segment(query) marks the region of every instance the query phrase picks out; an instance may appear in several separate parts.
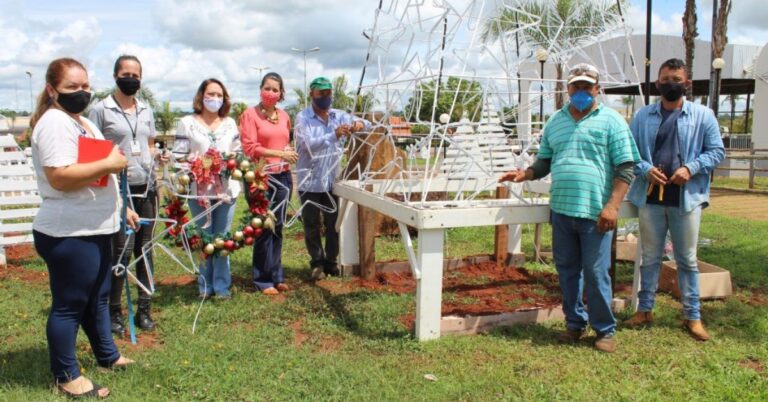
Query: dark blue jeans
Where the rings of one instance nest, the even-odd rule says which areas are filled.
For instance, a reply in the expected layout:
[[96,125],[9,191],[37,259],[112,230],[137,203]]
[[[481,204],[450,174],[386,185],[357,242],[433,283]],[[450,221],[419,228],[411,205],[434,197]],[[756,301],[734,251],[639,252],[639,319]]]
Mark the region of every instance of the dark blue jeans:
[[[137,259],[141,258],[143,254],[142,248],[152,240],[155,226],[153,220],[151,225],[143,226],[132,236],[127,236],[122,232],[118,231],[114,237],[113,258],[113,265],[121,264],[126,267],[129,265],[132,256]],[[157,192],[153,189],[148,189],[146,197],[131,197],[133,210],[142,218],[155,219],[157,210]],[[146,288],[150,290],[150,273],[154,272],[153,257],[152,249],[147,251],[146,257],[138,261],[133,268],[136,277]],[[112,309],[120,309],[122,296],[126,274],[117,275],[113,273],[109,304]],[[143,194],[146,190],[146,185],[142,186],[130,186],[130,194]],[[137,286],[139,299],[150,300],[151,296]],[[122,259],[118,260],[125,247],[125,251],[122,255]]]
[[274,232],[266,230],[255,240],[252,258],[254,285],[261,290],[267,289],[285,281],[281,257],[283,238],[282,233],[287,211],[287,205],[290,201],[293,186],[291,172],[288,171],[269,175],[269,188],[267,196],[270,200],[270,207],[277,219]]
[[52,372],[57,382],[68,382],[80,377],[80,367],[76,358],[76,341],[79,325],[82,327],[88,338],[98,364],[103,367],[108,367],[118,360],[120,355],[112,338],[108,308],[108,300],[111,281],[112,235],[104,235],[54,238],[34,230],[33,235],[36,250],[46,263],[49,274],[52,305],[46,329]]
[[[595,220],[575,218],[552,212],[552,239],[553,255],[559,278],[563,301],[563,310],[566,317],[566,324],[569,329],[584,330],[588,323],[600,336],[614,334],[616,327],[616,322],[611,308],[612,298],[611,280],[609,275],[612,231],[600,233]],[[586,292],[588,313],[584,307],[583,296]]]

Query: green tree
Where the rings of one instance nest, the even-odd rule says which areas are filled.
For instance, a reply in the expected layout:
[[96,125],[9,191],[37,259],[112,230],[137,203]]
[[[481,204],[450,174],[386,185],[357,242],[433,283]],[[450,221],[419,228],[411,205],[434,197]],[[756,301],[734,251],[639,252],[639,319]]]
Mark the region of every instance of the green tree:
[[[436,119],[444,113],[450,113],[451,121],[458,121],[465,111],[469,119],[473,121],[480,121],[483,93],[480,83],[477,81],[462,79],[455,77],[450,77],[441,84],[434,115]],[[414,95],[410,98],[406,107],[406,114],[411,115],[411,121],[422,121],[429,122],[433,116],[432,109],[434,103],[436,80],[431,81],[419,83]]]
[[247,110],[248,106],[246,103],[242,102],[237,102],[231,105],[230,113],[230,117],[232,117],[237,123],[239,126],[240,120],[240,116]]
[[332,107],[338,109],[347,111],[351,110],[354,102],[354,98],[350,96],[346,93],[346,89],[348,81],[346,75],[341,75],[333,79],[333,89],[332,96],[333,98]]
[[164,135],[167,135],[170,130],[174,127],[177,119],[180,112],[178,109],[172,110],[169,101],[164,101],[161,107],[154,110],[155,121],[156,125],[156,129]]
[[[152,91],[148,87],[142,86],[136,96],[137,98],[141,100],[154,110],[160,107]],[[94,92],[91,101],[91,105],[92,105],[104,99],[113,94],[117,87],[112,87],[104,90]]]
[[635,101],[634,96],[630,95],[626,95],[628,96],[622,96],[621,98],[621,102],[625,107],[625,116],[629,118],[633,115],[631,114],[630,113],[630,105],[632,108],[632,112],[634,112],[634,105]]
[[[519,9],[504,7],[499,9],[496,17],[485,22],[482,28],[482,40],[488,43],[504,38],[506,32],[517,30],[522,26],[528,26],[520,31],[526,41],[550,51],[549,57],[555,64],[556,75],[555,102],[558,109],[564,105],[563,66],[571,56],[568,52],[555,51],[561,49],[576,48],[592,42],[594,38],[620,22],[617,0],[529,0],[521,3]],[[619,0],[623,11],[628,9],[626,0]]]

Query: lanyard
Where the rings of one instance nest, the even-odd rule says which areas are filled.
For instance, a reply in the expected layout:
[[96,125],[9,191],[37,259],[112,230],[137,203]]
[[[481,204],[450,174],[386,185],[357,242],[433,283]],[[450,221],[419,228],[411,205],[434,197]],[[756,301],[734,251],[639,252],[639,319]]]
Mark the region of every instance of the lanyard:
[[84,137],[88,137],[88,134],[85,128],[73,118],[70,115],[70,118],[72,122],[75,127],[79,132],[79,136]]
[[128,126],[131,131],[132,136],[132,140],[135,142],[138,129],[139,115],[140,111],[137,104],[136,106],[136,120],[134,126],[132,127],[127,115],[114,96],[112,94],[113,99],[118,107]]

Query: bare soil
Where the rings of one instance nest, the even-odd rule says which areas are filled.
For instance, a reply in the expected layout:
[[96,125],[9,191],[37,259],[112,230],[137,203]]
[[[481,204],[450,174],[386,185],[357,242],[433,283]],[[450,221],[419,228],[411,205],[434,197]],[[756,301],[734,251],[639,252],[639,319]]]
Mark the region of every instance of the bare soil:
[[758,194],[744,193],[736,191],[717,189],[713,189],[710,198],[710,207],[706,209],[717,214],[759,221],[768,221],[768,195]]
[[[443,294],[442,315],[447,316],[452,315],[467,316],[490,315],[529,309],[553,307],[561,303],[559,285],[555,274],[539,272],[530,272],[522,268],[508,267],[498,268],[494,262],[486,262],[445,272],[443,283]],[[377,274],[376,279],[368,281],[357,278],[351,282],[362,288],[399,293],[413,293],[417,287],[411,273],[389,273]],[[336,289],[341,292],[347,289]]]

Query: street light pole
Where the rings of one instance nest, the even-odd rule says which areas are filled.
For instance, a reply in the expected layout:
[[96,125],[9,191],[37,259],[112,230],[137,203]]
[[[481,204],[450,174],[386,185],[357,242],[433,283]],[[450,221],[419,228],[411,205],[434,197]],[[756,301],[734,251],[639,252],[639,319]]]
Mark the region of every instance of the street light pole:
[[28,71],[26,71],[27,76],[28,74],[29,80],[29,87],[30,101],[30,105],[29,114],[31,115],[34,111],[33,93],[32,90],[32,73]]
[[261,67],[251,66],[251,68],[252,68],[259,71],[259,80],[261,80],[263,78],[262,73],[263,70],[266,70],[270,68],[271,67],[265,66],[267,67]]
[[716,118],[718,117],[719,108],[719,104],[721,76],[721,72],[725,65],[725,60],[721,58],[717,58],[712,61],[712,66],[714,73],[715,78],[713,87],[712,94],[710,101],[710,106],[714,113]]
[[306,109],[307,105],[307,101],[306,97],[308,96],[307,81],[307,76],[306,78],[307,72],[306,61],[307,53],[318,52],[320,49],[319,47],[315,47],[310,49],[299,49],[294,47],[290,49],[293,51],[298,52],[303,54],[304,70],[303,68],[304,84],[303,88],[305,92],[304,93],[305,97],[302,101]]

